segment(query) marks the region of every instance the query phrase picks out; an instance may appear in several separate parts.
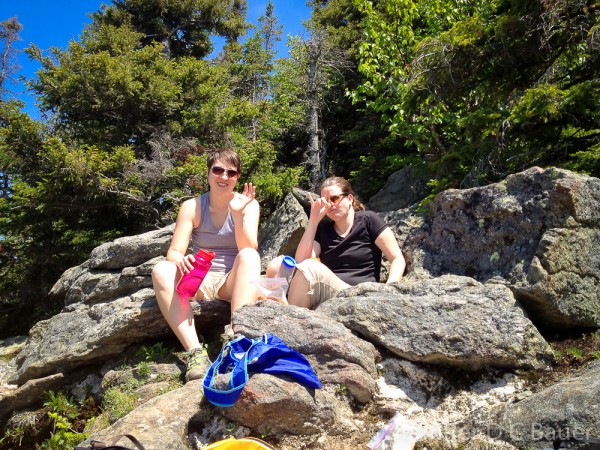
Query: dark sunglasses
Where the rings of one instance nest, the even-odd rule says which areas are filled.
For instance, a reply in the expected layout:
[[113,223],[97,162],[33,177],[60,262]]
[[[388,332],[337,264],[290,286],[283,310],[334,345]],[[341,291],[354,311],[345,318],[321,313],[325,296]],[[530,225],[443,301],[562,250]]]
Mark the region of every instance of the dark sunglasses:
[[336,205],[340,202],[343,197],[347,197],[349,195],[347,194],[341,194],[339,195],[334,195],[330,196],[328,200],[335,205]]
[[214,166],[210,169],[212,173],[217,176],[221,176],[225,173],[227,174],[227,178],[232,178],[238,175],[238,171],[233,169],[226,169],[222,167],[218,166]]

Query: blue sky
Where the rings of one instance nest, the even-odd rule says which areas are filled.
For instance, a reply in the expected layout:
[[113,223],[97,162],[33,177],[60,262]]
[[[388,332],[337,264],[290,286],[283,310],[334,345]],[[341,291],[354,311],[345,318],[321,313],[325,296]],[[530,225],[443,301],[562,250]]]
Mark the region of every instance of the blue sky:
[[[16,48],[20,50],[34,43],[44,51],[54,46],[65,50],[69,41],[73,39],[77,40],[86,24],[90,23],[89,13],[97,11],[100,7],[102,0],[0,0],[0,22],[16,15],[23,28],[21,35],[21,41],[17,43]],[[276,15],[280,24],[284,26],[284,36],[278,49],[280,56],[286,56],[287,52],[285,45],[288,35],[305,35],[301,20],[309,19],[310,11],[306,4],[306,0],[273,0]],[[39,118],[39,114],[32,98],[25,92],[22,84],[9,86],[15,96],[26,102],[24,110],[29,113],[32,117]],[[255,23],[260,15],[264,14],[268,0],[248,0],[248,20]],[[24,53],[18,52],[18,62],[21,67],[18,74],[28,78],[33,78],[39,66],[29,61]],[[111,0],[104,0],[109,5]]]

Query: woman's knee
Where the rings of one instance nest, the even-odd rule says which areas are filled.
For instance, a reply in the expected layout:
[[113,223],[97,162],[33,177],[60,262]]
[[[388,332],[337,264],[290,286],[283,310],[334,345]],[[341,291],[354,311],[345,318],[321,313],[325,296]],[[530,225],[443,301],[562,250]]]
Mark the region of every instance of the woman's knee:
[[324,264],[317,260],[312,258],[310,258],[296,264],[297,269],[307,270],[311,272],[320,272],[327,268]]
[[278,275],[284,256],[285,255],[281,255],[273,259],[267,264],[265,276],[268,278],[274,278]]
[[174,263],[170,261],[164,260],[159,262],[153,267],[151,275],[154,284],[157,285],[157,284],[162,285],[168,282],[174,282],[174,276],[177,269]]
[[287,295],[288,304],[307,308],[311,308],[312,304],[312,298],[310,293],[309,295],[310,285],[305,275],[300,271],[296,271],[290,283]]
[[260,268],[260,255],[256,249],[250,247],[246,247],[239,251],[237,258],[241,261],[240,262],[246,265],[256,265]]

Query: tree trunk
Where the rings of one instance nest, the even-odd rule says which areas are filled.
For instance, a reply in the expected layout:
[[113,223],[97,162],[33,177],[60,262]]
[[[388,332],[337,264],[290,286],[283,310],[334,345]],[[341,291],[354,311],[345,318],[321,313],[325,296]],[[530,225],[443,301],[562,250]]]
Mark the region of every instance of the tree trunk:
[[318,91],[318,77],[319,47],[318,43],[309,42],[309,72],[307,96],[308,110],[307,131],[309,138],[306,153],[306,170],[309,176],[310,190],[317,190],[319,185],[324,178],[325,171],[324,170],[325,161],[321,158],[321,148],[320,117]]
[[6,82],[10,80],[11,76],[18,66],[11,63],[11,59],[15,56],[16,51],[13,46],[14,42],[19,39],[19,34],[23,27],[18,21],[16,17],[10,17],[12,18],[0,22],[0,46],[1,50],[0,61],[0,100],[3,100],[4,95],[7,91]]

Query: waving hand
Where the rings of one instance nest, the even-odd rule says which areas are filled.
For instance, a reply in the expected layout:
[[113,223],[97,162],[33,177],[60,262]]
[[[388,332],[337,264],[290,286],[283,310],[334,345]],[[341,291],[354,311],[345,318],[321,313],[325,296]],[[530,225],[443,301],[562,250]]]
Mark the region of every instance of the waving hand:
[[255,187],[250,183],[245,183],[243,192],[239,193],[231,192],[231,199],[229,203],[229,207],[232,213],[238,213],[243,211],[249,203],[250,204],[255,198]]

